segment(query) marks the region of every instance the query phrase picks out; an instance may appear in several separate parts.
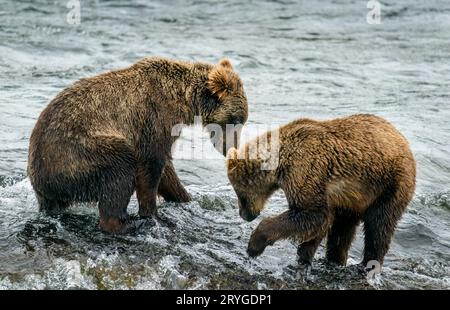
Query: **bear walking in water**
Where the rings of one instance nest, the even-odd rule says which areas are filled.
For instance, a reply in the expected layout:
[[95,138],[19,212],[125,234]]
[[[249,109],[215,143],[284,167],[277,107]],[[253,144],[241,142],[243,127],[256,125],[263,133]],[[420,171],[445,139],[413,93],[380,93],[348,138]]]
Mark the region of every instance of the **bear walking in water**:
[[279,240],[291,237],[299,243],[298,258],[300,263],[310,264],[318,246],[324,237],[327,236],[326,258],[329,262],[345,265],[350,247],[357,227],[360,222],[364,223],[365,242],[363,264],[376,259],[381,265],[389,247],[396,225],[412,198],[415,188],[416,165],[407,141],[392,125],[382,118],[373,115],[362,114],[326,121],[317,121],[306,119],[299,119],[281,127],[278,132],[279,140],[278,166],[271,170],[262,170],[262,165],[267,159],[251,155],[254,149],[258,153],[265,153],[274,143],[270,139],[274,132],[269,133],[269,139],[259,137],[237,150],[233,148],[228,153],[227,167],[229,179],[238,197],[240,214],[244,219],[250,221],[257,217],[263,208],[266,201],[277,189],[283,189],[289,205],[289,210],[275,217],[262,220],[251,236],[248,247],[248,254],[253,257],[260,255],[266,247]]
[[[151,57],[146,58],[127,68],[80,80],[57,95],[42,112],[31,135],[28,162],[28,174],[38,200],[41,210],[55,210],[63,208],[74,202],[98,201],[101,229],[114,233],[121,233],[127,230],[127,205],[135,189],[139,204],[139,214],[144,217],[156,214],[156,198],[158,193],[169,201],[189,201],[190,197],[178,179],[171,161],[171,148],[176,138],[171,133],[175,124],[192,124],[195,116],[200,115],[204,125],[212,123],[219,124],[225,129],[226,124],[242,124],[247,120],[248,108],[242,82],[229,61],[225,59],[215,65],[197,62],[191,63]],[[215,137],[223,146],[227,140],[223,137]]]

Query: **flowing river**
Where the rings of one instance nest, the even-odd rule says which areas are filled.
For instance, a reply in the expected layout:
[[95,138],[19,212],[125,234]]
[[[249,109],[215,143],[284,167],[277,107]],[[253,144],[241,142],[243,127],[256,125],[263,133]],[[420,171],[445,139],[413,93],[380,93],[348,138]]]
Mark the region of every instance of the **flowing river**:
[[[76,288],[99,289],[215,289],[219,288],[244,289],[450,289],[450,2],[445,0],[381,2],[381,24],[367,23],[367,1],[199,1],[81,1],[79,25],[68,17],[76,1],[0,1],[0,289],[59,289]],[[296,246],[289,240],[276,243],[255,260],[246,255],[248,238],[261,219],[281,213],[288,207],[281,191],[272,197],[259,218],[248,224],[238,216],[236,197],[227,179],[223,158],[207,142],[202,146],[207,158],[191,160],[174,153],[176,169],[194,199],[191,203],[175,204],[159,201],[159,214],[166,220],[160,223],[148,222],[135,234],[116,236],[103,234],[98,228],[98,210],[92,205],[76,206],[59,215],[50,217],[39,213],[37,203],[26,173],[28,140],[39,113],[56,94],[75,80],[129,65],[143,57],[152,55],[216,62],[224,56],[230,59],[243,80],[249,103],[249,125],[280,124],[302,117],[325,119],[362,112],[379,114],[392,122],[409,140],[417,163],[418,173],[416,195],[399,224],[381,274],[370,280],[357,272],[355,265],[362,259],[363,236],[360,230],[350,252],[349,267],[328,267],[323,261],[324,249],[320,247],[311,270],[301,270],[296,262]],[[188,151],[191,136],[202,131],[195,127],[184,131],[178,145]],[[134,196],[129,207],[129,213],[137,213],[137,202]]]

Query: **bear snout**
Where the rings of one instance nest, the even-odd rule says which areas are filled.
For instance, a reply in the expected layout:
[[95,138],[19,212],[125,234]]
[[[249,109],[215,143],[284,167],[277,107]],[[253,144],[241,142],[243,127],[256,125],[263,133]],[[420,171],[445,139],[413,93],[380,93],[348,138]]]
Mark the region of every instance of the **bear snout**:
[[247,252],[248,254],[251,258],[255,258],[261,254],[262,254],[262,251],[260,250],[249,247],[248,247]]
[[242,208],[239,209],[239,214],[243,220],[250,222],[254,220],[259,214],[255,214]]

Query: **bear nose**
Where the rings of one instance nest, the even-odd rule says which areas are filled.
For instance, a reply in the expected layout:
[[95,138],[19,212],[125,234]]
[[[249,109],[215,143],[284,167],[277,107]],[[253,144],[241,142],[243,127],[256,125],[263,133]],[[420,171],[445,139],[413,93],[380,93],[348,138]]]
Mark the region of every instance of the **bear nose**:
[[246,221],[250,222],[254,220],[258,215],[247,211],[244,209],[240,208],[239,213],[240,217]]

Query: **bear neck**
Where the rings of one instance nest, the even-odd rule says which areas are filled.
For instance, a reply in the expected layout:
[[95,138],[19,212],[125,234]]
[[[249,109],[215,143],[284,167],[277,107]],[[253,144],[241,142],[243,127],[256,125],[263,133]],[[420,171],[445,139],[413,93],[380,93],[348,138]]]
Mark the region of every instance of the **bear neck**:
[[[193,63],[181,61],[175,61],[158,57],[147,57],[136,63],[133,67],[143,72],[147,76],[153,79],[160,79],[163,77],[161,87],[165,87],[165,91],[174,97],[171,98],[178,104],[174,113],[175,122],[181,122],[189,125],[193,124],[195,120],[194,116],[202,116],[203,119],[207,115],[201,101],[208,97],[207,81],[209,72],[213,67],[213,65],[200,62]],[[171,82],[166,84],[166,80]]]

